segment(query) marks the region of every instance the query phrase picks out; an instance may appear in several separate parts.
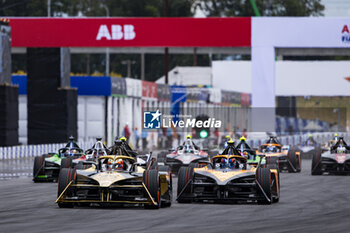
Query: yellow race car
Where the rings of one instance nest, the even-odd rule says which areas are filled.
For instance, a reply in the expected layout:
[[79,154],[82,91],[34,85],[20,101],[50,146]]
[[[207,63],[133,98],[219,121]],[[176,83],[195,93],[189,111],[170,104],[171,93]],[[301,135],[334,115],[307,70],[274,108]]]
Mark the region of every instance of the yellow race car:
[[149,208],[170,207],[172,198],[172,181],[170,169],[166,166],[155,166],[156,160],[150,160],[147,164],[146,168],[142,165],[133,157],[122,155],[108,155],[98,157],[97,161],[90,168],[82,170],[78,170],[70,168],[66,168],[62,169],[59,175],[58,186],[58,197],[56,201],[59,207],[63,208],[72,207],[76,205],[81,206],[89,206],[92,204],[97,204],[101,206],[132,204],[143,204],[145,208]]
[[255,202],[265,204],[269,204],[279,201],[280,192],[279,181],[279,173],[278,169],[273,169],[260,163],[262,158],[257,166],[250,166],[247,162],[247,158],[240,155],[234,155],[226,154],[214,156],[211,161],[207,166],[201,168],[183,167],[179,170],[178,179],[177,201],[180,203],[186,203],[196,201],[207,201],[228,203],[247,202]]

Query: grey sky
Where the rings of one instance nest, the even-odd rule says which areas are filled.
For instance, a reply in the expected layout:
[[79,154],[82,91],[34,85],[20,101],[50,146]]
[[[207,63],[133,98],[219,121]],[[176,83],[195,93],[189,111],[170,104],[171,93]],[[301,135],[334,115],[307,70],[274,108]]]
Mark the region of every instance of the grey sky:
[[350,17],[350,0],[322,0],[322,2],[325,6],[325,10],[324,13],[326,17]]

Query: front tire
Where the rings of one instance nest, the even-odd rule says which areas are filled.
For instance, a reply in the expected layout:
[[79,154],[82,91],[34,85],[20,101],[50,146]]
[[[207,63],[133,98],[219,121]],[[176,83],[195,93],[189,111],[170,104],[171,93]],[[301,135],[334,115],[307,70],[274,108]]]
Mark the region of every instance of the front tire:
[[290,163],[288,167],[288,172],[290,173],[297,172],[297,160],[296,156],[297,157],[294,149],[292,149],[288,151],[288,159]]
[[[185,196],[190,194],[191,192],[191,185],[187,183],[190,182],[193,178],[194,174],[193,169],[193,167],[181,167],[178,174],[178,178],[177,197],[178,197],[177,200],[179,203],[190,203],[192,200],[190,198],[186,198]],[[178,195],[182,194],[181,195],[181,196]]]
[[[159,209],[161,205],[160,192],[159,174],[158,170],[145,170],[143,174],[143,182],[148,190],[151,196],[156,203],[156,205],[152,204],[146,204],[143,206],[147,209]],[[148,196],[147,192],[146,195],[147,196]]]
[[33,171],[33,178],[35,183],[36,181],[36,177],[39,175],[44,175],[44,168],[43,170],[44,164],[44,160],[45,160],[44,156],[36,156],[34,160]]
[[[271,172],[269,168],[261,168],[261,167],[257,169],[256,174],[256,179],[257,183],[259,183],[261,187],[263,192],[262,195],[264,196],[264,200],[258,200],[258,203],[263,204],[271,204],[272,200],[272,196],[271,179]],[[265,193],[265,196],[264,194]]]
[[314,154],[312,159],[311,174],[312,175],[322,175],[323,171],[322,173],[322,166],[321,155],[321,151],[319,148]]
[[[71,168],[63,168],[60,172],[58,182],[58,190],[57,197],[59,197],[62,193],[64,190],[66,195],[72,195],[74,190],[70,187],[66,188],[71,182],[71,181],[76,182],[77,177],[76,170]],[[61,208],[72,208],[74,204],[70,203],[63,203],[59,202],[58,205]]]
[[61,161],[61,169],[66,168],[73,168],[73,162],[72,158],[63,158]]

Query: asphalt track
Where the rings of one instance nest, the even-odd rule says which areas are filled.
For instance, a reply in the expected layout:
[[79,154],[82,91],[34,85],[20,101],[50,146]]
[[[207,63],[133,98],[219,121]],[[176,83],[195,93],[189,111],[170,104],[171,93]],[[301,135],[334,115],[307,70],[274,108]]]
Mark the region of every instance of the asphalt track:
[[[281,174],[281,198],[279,203],[268,206],[251,204],[238,204],[234,205],[222,204],[179,204],[174,201],[172,207],[158,210],[146,210],[141,207],[125,208],[87,208],[59,209],[55,203],[57,188],[57,183],[42,183],[34,184],[30,177],[18,175],[18,178],[4,179],[0,180],[0,232],[124,232],[249,232],[350,232],[350,176],[310,176],[310,160],[303,161],[301,174],[291,174],[285,173]],[[5,165],[0,161],[0,174],[4,172]],[[31,161],[24,161],[23,169],[27,168]],[[176,178],[174,184],[174,195],[176,192]],[[25,174],[23,170],[19,169],[21,173]]]

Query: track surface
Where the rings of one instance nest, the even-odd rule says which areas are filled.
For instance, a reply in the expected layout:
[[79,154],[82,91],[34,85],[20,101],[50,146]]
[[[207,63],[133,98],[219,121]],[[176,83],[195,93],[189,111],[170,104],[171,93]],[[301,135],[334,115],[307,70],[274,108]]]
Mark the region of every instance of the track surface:
[[[142,208],[87,208],[59,209],[55,203],[57,188],[57,183],[44,183],[34,184],[29,177],[23,177],[6,180],[0,180],[0,232],[120,232],[246,232],[250,231],[261,232],[350,232],[350,176],[310,176],[310,160],[305,160],[300,174],[291,174],[285,173],[281,174],[281,198],[279,203],[268,206],[249,204],[230,205],[224,204],[179,204],[174,201],[172,207],[158,210],[146,210]],[[176,178],[174,184],[174,195],[176,192]]]

